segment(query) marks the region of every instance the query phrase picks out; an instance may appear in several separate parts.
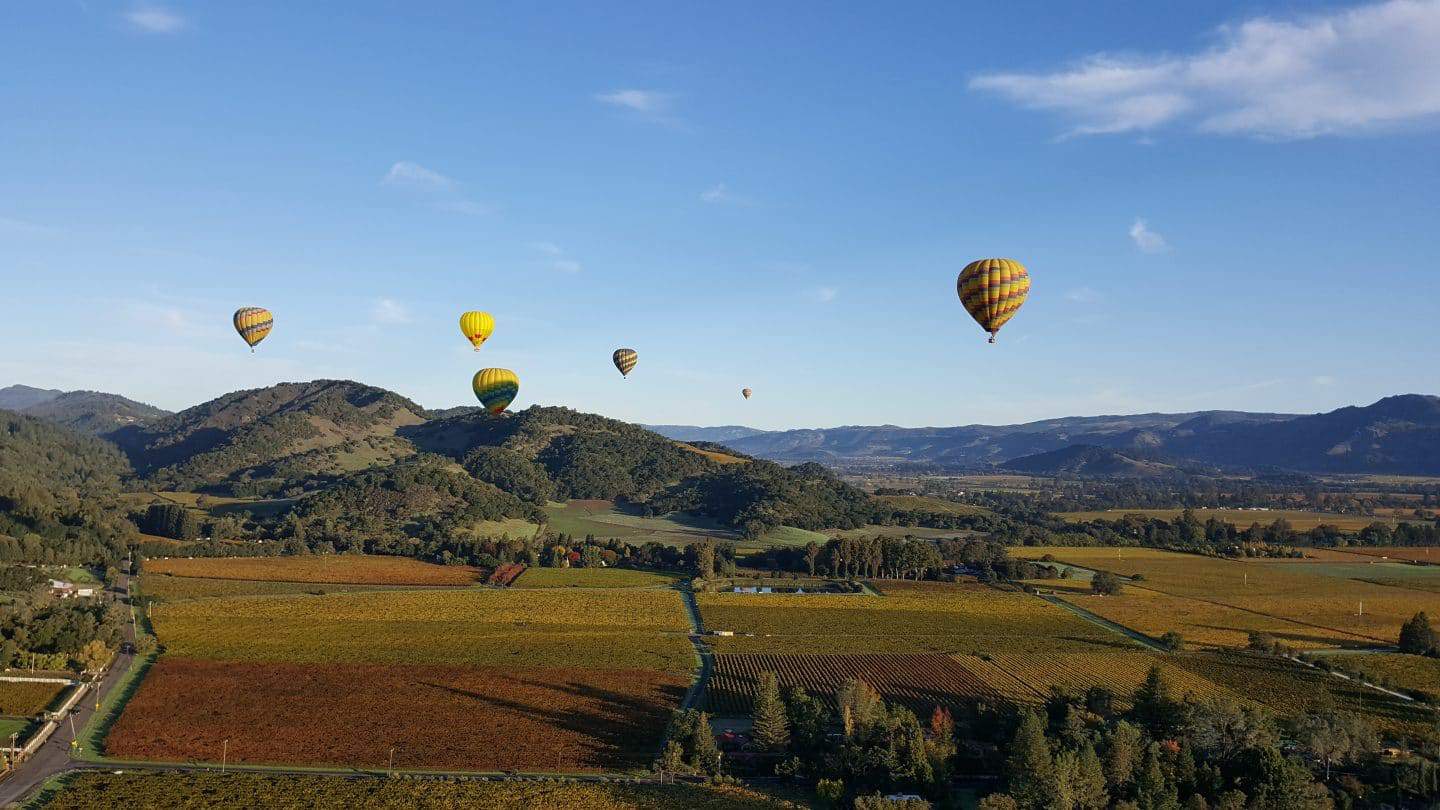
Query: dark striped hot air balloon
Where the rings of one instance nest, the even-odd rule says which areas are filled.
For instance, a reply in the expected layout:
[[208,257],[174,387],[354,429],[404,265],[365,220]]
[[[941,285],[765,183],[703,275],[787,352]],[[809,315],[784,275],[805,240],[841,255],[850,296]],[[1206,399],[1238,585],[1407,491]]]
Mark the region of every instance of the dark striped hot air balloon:
[[234,329],[251,348],[253,353],[255,346],[259,343],[271,332],[273,325],[273,318],[269,310],[259,307],[242,307],[236,311],[233,317]]
[[1018,261],[1002,258],[990,258],[973,261],[964,268],[957,279],[957,292],[966,310],[984,330],[990,333],[989,343],[995,343],[995,336],[1003,325],[1010,320],[1023,304],[1030,290],[1030,279],[1027,269]]
[[748,400],[752,395],[753,392],[751,388],[744,388],[741,392],[743,397]]
[[638,360],[638,355],[635,350],[628,348],[619,348],[614,351],[612,359],[615,366],[619,370],[623,377],[627,377],[630,372],[635,366]]

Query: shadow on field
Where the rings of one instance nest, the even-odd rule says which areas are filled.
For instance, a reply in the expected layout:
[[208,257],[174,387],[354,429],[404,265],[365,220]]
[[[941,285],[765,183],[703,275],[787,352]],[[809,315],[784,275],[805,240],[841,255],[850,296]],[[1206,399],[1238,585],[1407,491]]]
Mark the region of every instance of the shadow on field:
[[542,719],[547,723],[593,741],[605,750],[584,751],[582,760],[574,760],[577,765],[600,768],[614,767],[616,758],[645,765],[656,754],[673,706],[678,705],[685,692],[685,686],[665,685],[659,691],[665,702],[652,701],[633,695],[574,682],[559,683],[515,677],[515,683],[582,700],[587,707],[601,707],[602,711],[589,710],[570,701],[557,700],[554,708],[534,705],[430,681],[420,681],[421,685],[473,700],[487,706]]

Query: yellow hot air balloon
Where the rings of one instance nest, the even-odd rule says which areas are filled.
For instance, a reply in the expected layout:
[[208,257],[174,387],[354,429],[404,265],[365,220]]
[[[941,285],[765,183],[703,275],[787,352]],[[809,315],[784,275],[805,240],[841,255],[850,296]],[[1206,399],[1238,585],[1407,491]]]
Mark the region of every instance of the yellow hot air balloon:
[[494,319],[489,313],[480,311],[467,311],[461,315],[459,323],[461,331],[472,344],[475,350],[479,350],[494,331]]
[[259,343],[271,332],[273,324],[273,318],[269,310],[259,307],[242,307],[235,312],[233,319],[234,326],[237,332],[251,348],[253,354],[255,346]]
[[1023,304],[1030,289],[1030,279],[1027,269],[1018,261],[1002,258],[990,258],[973,261],[964,268],[957,279],[957,292],[966,310],[984,330],[990,333],[989,343],[995,343],[995,336],[1003,325],[1010,320]]
[[476,373],[472,381],[472,387],[477,398],[485,409],[492,414],[499,414],[505,410],[518,394],[519,382],[517,375],[512,370],[497,368],[485,368]]
[[628,377],[628,373],[634,368],[638,360],[638,355],[635,350],[628,348],[619,348],[614,351],[613,356],[613,362],[617,369],[622,373],[622,377]]
[[752,395],[752,389],[748,388],[744,388],[741,392],[743,397],[748,400]]

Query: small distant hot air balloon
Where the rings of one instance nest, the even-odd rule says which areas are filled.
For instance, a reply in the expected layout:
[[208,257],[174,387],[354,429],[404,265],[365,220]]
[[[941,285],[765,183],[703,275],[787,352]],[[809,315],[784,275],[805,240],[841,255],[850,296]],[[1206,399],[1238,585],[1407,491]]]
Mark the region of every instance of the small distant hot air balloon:
[[619,348],[614,351],[613,356],[613,363],[623,376],[621,377],[628,377],[628,373],[634,368],[638,360],[638,355],[635,350],[628,348]]
[[957,279],[957,292],[966,310],[984,330],[990,333],[989,343],[995,343],[995,336],[1003,325],[1010,320],[1023,304],[1030,290],[1030,278],[1027,270],[1020,262],[1003,258],[990,258],[973,261],[964,268]]
[[250,347],[253,354],[255,346],[259,343],[271,332],[273,324],[273,318],[269,310],[259,307],[242,307],[236,311],[233,317],[234,326],[237,332]]
[[512,370],[497,368],[485,368],[476,373],[472,381],[472,387],[477,398],[485,409],[492,414],[499,414],[505,410],[518,394],[519,382],[517,375]]
[[461,315],[459,323],[461,331],[472,344],[475,350],[479,350],[494,331],[494,319],[489,313],[480,311],[467,311]]
[[743,397],[748,400],[752,395],[753,392],[751,388],[744,388],[741,392]]

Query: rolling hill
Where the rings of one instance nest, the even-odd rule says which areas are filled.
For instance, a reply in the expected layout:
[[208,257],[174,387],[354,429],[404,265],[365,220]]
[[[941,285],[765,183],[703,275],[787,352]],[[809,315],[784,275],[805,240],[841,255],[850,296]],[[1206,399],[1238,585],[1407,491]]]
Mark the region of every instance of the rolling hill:
[[1180,474],[1179,470],[1171,465],[1131,458],[1114,449],[1089,445],[1074,445],[1061,449],[1011,460],[1002,465],[1006,469],[1033,475],[1058,475],[1088,477],[1162,477]]
[[16,411],[93,435],[101,435],[125,426],[150,421],[168,415],[168,411],[114,394],[91,391],[65,391],[35,388],[23,385],[13,385],[0,390],[0,408]]
[[129,457],[137,472],[158,484],[179,489],[251,482],[253,486],[233,488],[252,494],[266,492],[262,482],[292,480],[309,476],[332,476],[390,462],[414,454],[414,447],[395,437],[398,429],[424,423],[424,409],[396,393],[350,381],[319,380],[305,383],[284,383],[266,388],[235,392],[152,422],[128,426],[107,434]]

